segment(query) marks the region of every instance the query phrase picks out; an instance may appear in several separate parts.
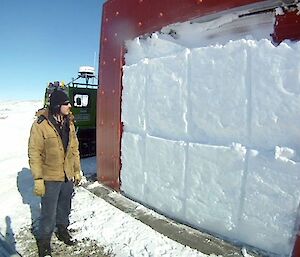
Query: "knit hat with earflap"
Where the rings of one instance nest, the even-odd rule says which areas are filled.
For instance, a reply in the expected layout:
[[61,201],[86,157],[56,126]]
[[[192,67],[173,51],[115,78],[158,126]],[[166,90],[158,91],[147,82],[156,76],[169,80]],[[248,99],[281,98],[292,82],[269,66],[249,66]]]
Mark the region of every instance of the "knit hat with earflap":
[[56,114],[60,112],[60,106],[62,105],[70,102],[68,97],[66,93],[64,91],[60,90],[54,90],[50,96],[50,106],[49,106],[51,113]]

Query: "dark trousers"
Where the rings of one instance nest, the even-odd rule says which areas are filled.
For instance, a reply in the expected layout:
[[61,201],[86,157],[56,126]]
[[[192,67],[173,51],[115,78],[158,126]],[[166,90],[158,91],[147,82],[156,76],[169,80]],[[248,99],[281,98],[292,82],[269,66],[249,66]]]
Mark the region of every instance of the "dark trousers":
[[41,199],[41,213],[39,227],[38,235],[39,239],[50,239],[56,225],[62,225],[66,227],[69,225],[69,216],[71,209],[71,200],[73,192],[73,181],[62,182],[50,181],[45,181],[45,195]]

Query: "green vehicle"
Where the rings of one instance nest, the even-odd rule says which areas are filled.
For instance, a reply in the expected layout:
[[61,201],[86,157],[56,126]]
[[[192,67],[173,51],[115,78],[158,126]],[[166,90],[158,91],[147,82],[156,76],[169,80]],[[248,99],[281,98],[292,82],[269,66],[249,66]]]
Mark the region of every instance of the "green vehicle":
[[47,88],[46,88],[44,100],[44,107],[47,107],[49,104],[49,97],[51,93],[55,90],[61,90],[65,92],[69,97],[70,101],[72,105],[72,112],[75,118],[75,125],[77,130],[77,134],[79,141],[79,148],[81,157],[96,156],[96,114],[97,92],[98,85],[89,83],[89,80],[95,78],[94,71],[93,67],[86,66],[82,66],[79,70],[79,74],[77,78],[65,85],[64,83],[57,81],[49,83]]

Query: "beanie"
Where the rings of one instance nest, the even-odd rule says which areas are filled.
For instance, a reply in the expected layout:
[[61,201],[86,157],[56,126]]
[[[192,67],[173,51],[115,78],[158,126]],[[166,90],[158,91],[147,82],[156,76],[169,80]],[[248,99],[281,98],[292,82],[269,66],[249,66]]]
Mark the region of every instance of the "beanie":
[[65,92],[61,90],[54,90],[50,96],[50,111],[54,114],[59,113],[60,109],[60,106],[65,103],[68,103],[69,101],[69,99]]

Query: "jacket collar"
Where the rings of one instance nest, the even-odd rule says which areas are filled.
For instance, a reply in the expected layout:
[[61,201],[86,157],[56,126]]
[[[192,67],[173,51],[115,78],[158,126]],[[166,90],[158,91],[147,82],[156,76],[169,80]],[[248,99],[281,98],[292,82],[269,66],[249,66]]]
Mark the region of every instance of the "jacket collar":
[[[38,110],[35,115],[36,116],[38,117],[43,116],[48,120],[49,120],[49,116],[51,115],[49,109],[50,108],[42,108]],[[69,116],[68,114],[69,118],[69,121],[74,122],[75,117],[74,116],[72,112],[70,112]]]

